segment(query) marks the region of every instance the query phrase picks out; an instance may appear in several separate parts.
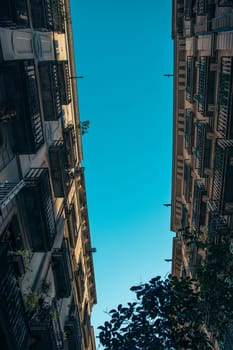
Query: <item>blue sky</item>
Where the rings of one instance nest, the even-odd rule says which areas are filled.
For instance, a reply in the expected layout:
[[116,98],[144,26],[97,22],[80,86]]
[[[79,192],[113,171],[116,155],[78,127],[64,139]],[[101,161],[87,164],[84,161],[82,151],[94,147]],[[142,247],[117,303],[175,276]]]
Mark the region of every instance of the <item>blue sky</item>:
[[170,231],[170,208],[163,207],[163,203],[170,203],[171,193],[172,92],[173,84],[172,78],[163,77],[163,73],[171,73],[173,69],[173,51],[171,37],[171,14],[172,2],[167,0],[160,2],[153,0],[98,0],[71,0],[77,75],[85,75],[84,79],[78,81],[79,104],[81,120],[90,120],[90,128],[88,134],[83,136],[83,145],[89,217],[93,246],[97,248],[94,258],[98,304],[94,307],[92,321],[95,327],[102,324],[107,318],[105,311],[117,305],[131,300],[135,296],[128,290],[131,286],[147,280],[156,275],[164,275],[170,271],[170,263],[163,262],[165,258],[170,258],[172,253],[172,239],[173,235]]

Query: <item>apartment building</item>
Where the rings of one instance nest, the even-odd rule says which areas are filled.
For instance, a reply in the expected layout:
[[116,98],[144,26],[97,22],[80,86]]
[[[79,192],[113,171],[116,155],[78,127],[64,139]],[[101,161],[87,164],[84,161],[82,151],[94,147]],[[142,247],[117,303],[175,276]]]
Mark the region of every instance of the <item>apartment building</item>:
[[232,119],[233,87],[233,1],[209,0],[173,0],[172,36],[174,43],[174,113],[173,146],[172,198],[171,213],[171,230],[176,233],[173,243],[173,255],[172,274],[178,276],[193,276],[196,266],[202,261],[202,255],[195,245],[187,246],[184,239],[186,234],[192,232],[206,233],[207,229],[210,234],[215,232],[221,228],[232,227],[233,207],[233,124]]
[[70,5],[69,0],[13,0],[0,2],[0,349],[9,350],[96,350],[93,328],[91,324],[91,312],[96,300],[96,293],[92,253],[95,251],[91,244],[87,205],[81,136],[83,131],[79,115],[71,21]]

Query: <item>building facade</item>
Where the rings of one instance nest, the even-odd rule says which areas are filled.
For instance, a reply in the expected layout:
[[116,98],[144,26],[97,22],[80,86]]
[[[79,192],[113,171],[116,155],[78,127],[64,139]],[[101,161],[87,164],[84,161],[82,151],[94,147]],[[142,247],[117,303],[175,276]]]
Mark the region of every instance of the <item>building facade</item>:
[[81,137],[83,130],[79,115],[71,21],[70,0],[13,0],[1,1],[0,8],[0,348],[6,350],[64,350],[96,350],[94,334],[90,319],[93,306],[96,302],[96,293],[94,273],[91,241],[87,206]]
[[173,0],[172,36],[174,43],[174,109],[173,142],[172,204],[171,209],[171,230],[176,233],[173,243],[173,256],[172,273],[178,277],[195,275],[195,267],[200,264],[203,258],[202,252],[193,244],[189,245],[185,244],[185,237],[192,232],[205,235],[207,231],[211,234],[222,228],[232,227],[233,207],[233,130],[232,126],[233,80],[233,2],[217,0]]

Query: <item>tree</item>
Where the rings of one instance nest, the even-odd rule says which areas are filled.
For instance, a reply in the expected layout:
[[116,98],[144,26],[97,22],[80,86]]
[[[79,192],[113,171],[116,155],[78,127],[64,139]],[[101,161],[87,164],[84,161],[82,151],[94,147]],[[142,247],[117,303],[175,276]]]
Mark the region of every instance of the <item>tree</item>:
[[170,276],[164,280],[159,277],[155,277],[147,283],[132,287],[131,290],[136,293],[136,301],[124,307],[120,305],[109,312],[111,319],[100,327],[99,339],[105,350],[191,350],[201,350],[214,349],[214,342],[223,343],[228,329],[232,326],[233,316],[233,232],[228,229],[219,229],[218,232],[207,233],[187,232],[183,238],[186,245],[196,245],[197,253],[201,251],[203,259],[195,267],[195,279],[186,278],[180,279]]
[[159,276],[152,279],[147,283],[132,287],[130,290],[136,293],[136,301],[125,306],[119,305],[117,309],[113,309],[109,313],[111,320],[100,327],[99,339],[105,350],[139,350],[186,349],[199,350],[213,349],[208,336],[205,326],[205,314],[200,295],[198,284],[188,278],[180,280],[174,277],[170,276],[163,280]]
[[229,230],[219,230],[216,234],[206,238],[206,260],[204,265],[199,267],[197,271],[197,276],[200,288],[200,296],[204,303],[208,320],[207,321],[207,325],[211,332],[218,341],[223,341],[227,327],[232,322],[233,306],[233,242],[233,232]]

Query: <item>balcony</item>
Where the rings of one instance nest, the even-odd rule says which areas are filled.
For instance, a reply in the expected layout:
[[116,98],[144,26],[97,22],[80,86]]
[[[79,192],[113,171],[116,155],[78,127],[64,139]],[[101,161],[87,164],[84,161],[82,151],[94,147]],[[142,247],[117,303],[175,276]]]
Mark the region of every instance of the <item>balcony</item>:
[[217,130],[222,138],[233,139],[233,125],[232,120],[233,100],[232,77],[233,71],[232,67],[233,59],[232,57],[222,57],[221,62],[221,69],[219,79],[218,105],[217,126]]
[[206,168],[210,168],[211,148],[211,140],[206,139],[206,135],[207,133],[209,128],[207,123],[205,122],[200,122],[196,123],[196,125],[197,130],[196,137],[196,146],[195,150],[196,158],[195,167],[198,173],[198,174],[201,178],[205,177],[204,171]]
[[68,209],[66,214],[67,216],[67,222],[68,226],[69,238],[70,244],[72,248],[75,248],[76,246],[78,236],[77,225],[77,221],[74,204],[72,204],[69,209]]
[[191,56],[189,56],[188,58],[187,56],[186,67],[187,74],[186,85],[186,100],[191,103],[193,102],[193,99],[195,91],[196,83],[195,64],[195,58]]
[[226,218],[224,216],[213,213],[215,212],[211,212],[209,213],[208,228],[208,232],[211,236],[215,236],[217,233],[226,231],[228,230],[228,226]]
[[[186,203],[190,203],[191,198],[192,184],[191,167],[188,161],[184,161],[184,172],[183,189],[183,193]],[[184,227],[183,225],[182,227]]]
[[67,170],[67,162],[66,151],[65,146],[63,141],[54,141],[54,143],[50,146],[48,151],[49,157],[50,168],[52,181],[54,196],[57,197],[66,197],[68,193],[69,189],[69,182],[70,182]]
[[77,271],[75,271],[75,277],[76,287],[78,298],[79,303],[82,304],[84,296],[85,288],[85,277],[82,264],[81,262],[78,264]]
[[173,239],[173,243],[172,262],[172,274],[176,276],[180,277],[183,264],[183,258],[182,245],[182,241],[180,237],[174,237]]
[[64,8],[62,0],[34,0],[31,4],[32,23],[34,28],[41,30],[55,31],[57,32],[64,33],[65,29],[64,22]]
[[39,69],[41,90],[44,116],[45,121],[57,121],[60,117],[62,112],[60,95],[58,75],[57,64],[54,62],[51,61],[47,62],[39,62]]
[[2,1],[0,7],[0,26],[5,26],[21,28],[28,27],[29,25],[28,15],[27,2],[26,0],[8,0],[6,1]]
[[61,0],[50,0],[52,13],[53,25],[53,30],[60,33],[64,33],[65,31],[65,26],[64,21],[65,23],[65,17],[63,1]]
[[221,7],[232,7],[233,5],[233,0],[218,0],[218,6]]
[[185,120],[185,146],[189,154],[191,155],[194,142],[194,131],[193,116],[193,112],[190,110],[192,109],[186,109]]
[[219,139],[217,141],[215,153],[215,159],[214,172],[212,192],[212,199],[210,203],[210,209],[213,211],[222,215],[233,215],[233,188],[232,184],[233,172],[233,140],[227,140]]
[[6,113],[4,118],[4,122],[9,122],[9,127],[11,128],[13,148],[15,154],[25,154],[36,153],[44,142],[38,95],[34,63],[30,61],[21,61],[2,64],[0,68],[0,80],[1,86],[0,109],[10,111]]
[[23,215],[27,234],[32,251],[37,252],[47,251],[51,250],[56,234],[56,227],[53,208],[53,204],[49,179],[48,169],[44,168],[32,168],[24,179],[25,186],[20,193],[20,199],[23,209]]
[[184,16],[185,20],[191,20],[191,18],[192,18],[194,14],[193,12],[193,8],[194,4],[193,5],[193,0],[184,0]]
[[71,101],[71,91],[70,76],[68,66],[68,62],[66,61],[57,61],[58,76],[59,80],[60,95],[61,99],[61,103],[65,105],[69,104]]
[[39,30],[44,29],[48,29],[46,30],[52,31],[53,27],[52,12],[50,0],[35,0],[30,3],[30,4],[32,20],[32,24],[34,28]]
[[76,157],[75,144],[76,143],[75,136],[74,126],[71,124],[64,129],[63,133],[63,137],[65,145],[67,158],[67,163],[68,169],[75,168],[77,159]]
[[197,15],[200,16],[205,16],[207,13],[207,9],[208,1],[206,0],[197,0],[196,5],[197,11]]
[[57,314],[58,312],[54,301],[51,305],[42,301],[40,304],[39,309],[34,313],[32,318],[29,321],[29,325],[31,333],[32,340],[31,341],[32,345],[31,345],[30,349],[37,350],[63,350],[64,348],[63,338],[60,325],[59,318],[52,316]]
[[215,71],[211,71],[211,58],[206,56],[201,56],[198,64],[199,70],[198,94],[195,95],[195,98],[198,102],[198,111],[203,115],[209,115],[211,114],[208,107],[214,104],[215,92]]
[[69,252],[66,241],[64,239],[61,248],[54,249],[52,253],[52,265],[54,276],[55,285],[57,298],[66,298],[70,296],[71,292],[71,283],[72,279],[71,264],[70,259]]
[[28,339],[29,334],[25,310],[20,290],[15,279],[14,269],[12,264],[9,260],[8,253],[9,247],[7,243],[0,243],[0,345],[1,349],[14,350],[23,350],[27,349]]
[[70,311],[69,316],[68,316],[64,326],[64,331],[65,331],[67,335],[67,339],[68,349],[66,350],[81,350],[82,348],[82,339],[80,321],[78,312],[77,307],[74,303],[72,303]]
[[198,253],[198,249],[195,243],[192,243],[190,247],[189,255],[188,259],[189,263],[189,269],[192,276],[193,277],[195,278],[197,267],[199,267],[201,264],[202,260],[202,256],[199,254]]
[[197,179],[194,183],[193,202],[193,203],[192,224],[195,230],[195,231],[199,231],[201,226],[205,225],[205,221],[207,206],[205,202],[203,202],[203,198],[207,193],[205,186],[203,182]]
[[233,28],[233,15],[232,11],[227,11],[221,16],[216,17],[211,20],[211,30],[216,32],[225,31],[231,31]]

